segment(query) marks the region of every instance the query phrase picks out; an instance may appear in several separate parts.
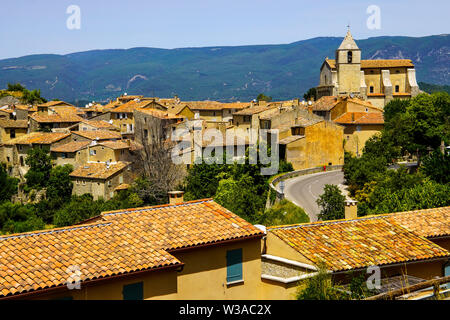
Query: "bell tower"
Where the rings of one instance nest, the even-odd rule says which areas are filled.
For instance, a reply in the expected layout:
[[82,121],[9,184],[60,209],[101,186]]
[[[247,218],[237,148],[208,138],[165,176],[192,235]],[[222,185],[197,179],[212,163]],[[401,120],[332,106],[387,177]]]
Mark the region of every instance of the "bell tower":
[[361,51],[356,44],[350,31],[350,27],[348,25],[348,31],[342,43],[336,51],[336,67],[337,71],[338,93],[339,95],[360,94],[361,78]]

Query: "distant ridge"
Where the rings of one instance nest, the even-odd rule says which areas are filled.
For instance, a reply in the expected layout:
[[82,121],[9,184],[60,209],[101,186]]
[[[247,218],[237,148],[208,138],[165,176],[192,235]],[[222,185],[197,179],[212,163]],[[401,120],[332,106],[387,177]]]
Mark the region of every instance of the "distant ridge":
[[[262,92],[271,96],[277,100],[301,97],[307,89],[318,84],[319,70],[325,57],[334,58],[334,51],[339,45],[343,38],[333,37],[319,37],[287,44],[198,47],[171,49],[145,48],[93,50],[62,55],[42,54],[0,60],[0,88],[6,87],[7,83],[20,82],[29,89],[41,89],[42,95],[48,99],[59,98],[67,101],[86,100],[103,100],[114,97],[122,93],[167,97],[177,94],[184,100],[209,99],[223,101],[249,101]],[[362,49],[363,59],[412,59],[416,66],[418,81],[441,85],[450,85],[450,38],[448,34],[421,37],[386,36],[357,40],[358,46]]]

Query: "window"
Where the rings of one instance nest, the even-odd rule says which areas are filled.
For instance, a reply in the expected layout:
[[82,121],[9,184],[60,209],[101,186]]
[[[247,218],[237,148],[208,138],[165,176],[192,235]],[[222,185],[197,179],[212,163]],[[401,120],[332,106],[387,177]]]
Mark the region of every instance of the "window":
[[227,251],[227,283],[232,283],[243,280],[242,263],[242,249],[238,249],[234,250],[231,250]]
[[347,55],[348,61],[348,63],[352,63],[352,51],[348,51]]
[[16,134],[15,129],[10,129],[10,138],[12,139],[16,137]]
[[250,122],[251,120],[251,116],[244,116],[244,122]]
[[122,293],[123,295],[123,300],[143,300],[143,282],[137,282],[139,283],[127,284],[129,285],[124,285]]
[[370,93],[374,93],[374,87],[372,86],[370,86]]
[[399,90],[399,85],[396,85],[395,88],[395,92],[397,92],[398,94]]
[[356,126],[356,131],[359,131],[357,132],[361,131],[361,126],[359,125]]
[[7,162],[10,162],[10,157],[8,156],[7,158]]

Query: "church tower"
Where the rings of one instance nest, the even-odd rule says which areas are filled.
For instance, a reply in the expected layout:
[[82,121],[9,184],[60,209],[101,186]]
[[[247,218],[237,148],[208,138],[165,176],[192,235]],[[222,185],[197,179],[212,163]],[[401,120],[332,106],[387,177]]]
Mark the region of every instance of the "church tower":
[[342,43],[336,51],[336,61],[338,93],[340,95],[354,94],[359,95],[361,88],[361,51],[356,44],[351,34],[350,29],[348,31]]

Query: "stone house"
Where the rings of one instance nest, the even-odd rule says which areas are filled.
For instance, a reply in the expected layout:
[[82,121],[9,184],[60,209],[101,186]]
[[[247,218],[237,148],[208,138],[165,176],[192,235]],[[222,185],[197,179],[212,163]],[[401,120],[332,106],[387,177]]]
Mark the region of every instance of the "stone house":
[[0,144],[8,142],[8,141],[17,137],[20,137],[27,134],[28,132],[28,120],[6,120],[0,119]]
[[98,162],[88,162],[74,170],[70,175],[73,182],[73,189],[72,194],[76,195],[91,194],[95,200],[102,198],[105,200],[109,200],[114,196],[115,188],[123,184],[130,184],[133,182],[134,174],[131,169],[130,162],[117,162],[110,163]]

